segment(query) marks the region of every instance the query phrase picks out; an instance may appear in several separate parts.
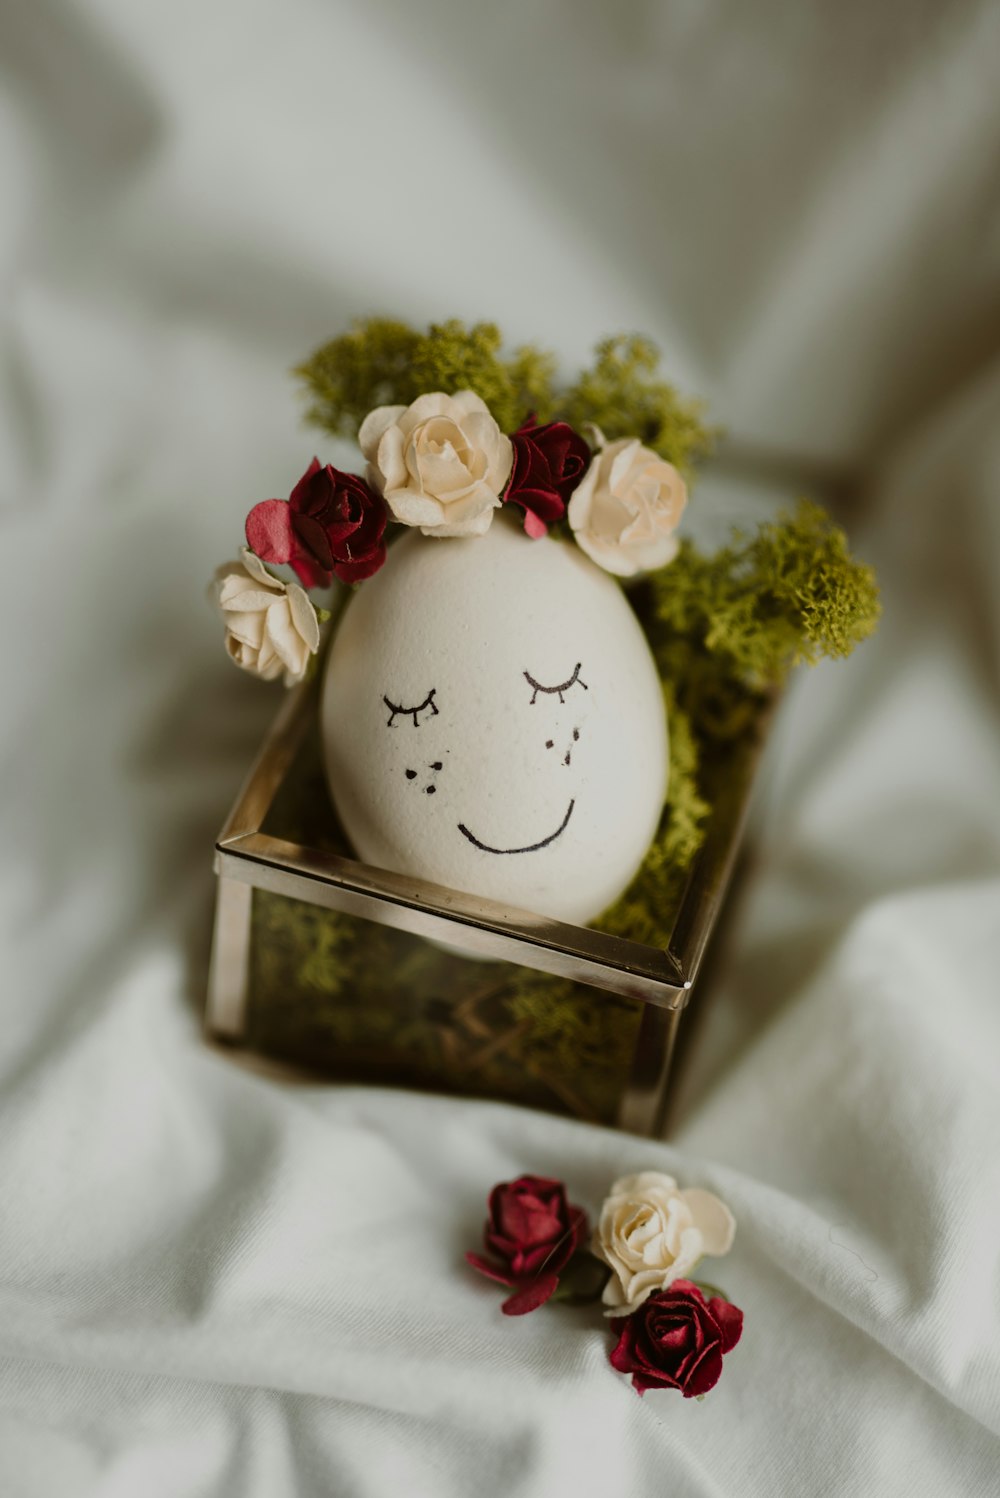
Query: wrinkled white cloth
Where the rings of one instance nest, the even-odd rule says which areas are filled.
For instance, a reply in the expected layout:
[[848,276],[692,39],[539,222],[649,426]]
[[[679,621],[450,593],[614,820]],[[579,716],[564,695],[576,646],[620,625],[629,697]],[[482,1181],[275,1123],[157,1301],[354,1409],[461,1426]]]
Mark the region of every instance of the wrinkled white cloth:
[[[781,1494],[983,1498],[1000,1490],[1000,396],[995,6],[894,0],[876,7],[741,2],[466,7],[457,0],[224,0],[135,6],[124,0],[15,0],[0,11],[2,650],[0,1153],[0,1492],[7,1498],[277,1498],[289,1495],[546,1498],[594,1493],[709,1498]],[[700,1040],[683,1083],[684,1120],[668,1146],[487,1103],[274,1081],[205,1048],[198,1029],[213,895],[210,844],[279,696],[233,669],[202,593],[253,501],[286,493],[322,439],[302,430],[287,367],[358,312],[496,317],[512,337],[554,345],[570,369],[600,334],[634,326],[658,337],[677,383],[708,396],[733,445],[694,495],[690,510],[734,516],[801,480],[853,495],[856,542],[881,568],[887,613],[879,636],[852,661],[797,681],[769,754],[767,808]],[[491,1184],[525,1170],[562,1176],[592,1210],[616,1176],[650,1168],[718,1192],[738,1216],[736,1246],[715,1273],[746,1313],[746,1334],[705,1403],[634,1392],[607,1364],[608,1332],[599,1313],[557,1308],[508,1322],[495,1288],[463,1269]]]

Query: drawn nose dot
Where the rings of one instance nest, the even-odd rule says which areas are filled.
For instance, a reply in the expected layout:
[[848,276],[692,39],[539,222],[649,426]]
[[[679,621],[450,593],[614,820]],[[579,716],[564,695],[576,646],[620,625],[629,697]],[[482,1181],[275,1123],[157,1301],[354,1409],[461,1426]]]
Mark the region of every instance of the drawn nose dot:
[[412,769],[406,769],[405,772],[406,778],[410,780],[416,778],[417,772]]

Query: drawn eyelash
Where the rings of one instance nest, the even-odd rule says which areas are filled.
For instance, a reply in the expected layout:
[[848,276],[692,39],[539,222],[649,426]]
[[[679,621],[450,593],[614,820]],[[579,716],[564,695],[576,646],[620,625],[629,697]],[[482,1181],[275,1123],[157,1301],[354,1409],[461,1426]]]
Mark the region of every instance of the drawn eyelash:
[[557,694],[561,703],[564,702],[564,693],[577,684],[585,690],[589,690],[587,684],[583,682],[579,674],[582,663],[577,663],[570,678],[559,685],[550,687],[542,685],[526,669],[523,674],[533,690],[530,706],[534,705],[539,692],[546,694]]
[[411,717],[415,728],[419,726],[419,714],[430,708],[429,716],[438,715],[439,710],[434,700],[437,689],[431,689],[422,703],[415,707],[403,707],[392,702],[387,696],[383,696],[383,701],[390,712],[390,716],[387,722],[387,726],[392,727],[397,716]]

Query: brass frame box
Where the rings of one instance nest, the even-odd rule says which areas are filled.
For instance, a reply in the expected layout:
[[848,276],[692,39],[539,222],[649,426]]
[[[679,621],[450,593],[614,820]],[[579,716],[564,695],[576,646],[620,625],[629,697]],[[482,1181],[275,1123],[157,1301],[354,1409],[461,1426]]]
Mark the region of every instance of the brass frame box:
[[[337,825],[319,766],[317,687],[299,686],[283,705],[216,842],[218,890],[205,1026],[213,1038],[341,1079],[410,1085],[521,1102],[648,1135],[662,1131],[672,1056],[682,1016],[689,1005],[739,848],[768,714],[735,753],[715,800],[708,830],[675,910],[665,911],[663,945],[655,947],[556,921],[366,865],[353,857]],[[343,939],[367,943],[360,960],[365,992],[347,991],[324,972],[324,951],[342,949]],[[275,959],[290,948],[310,964],[308,983],[278,969]],[[307,815],[287,813],[296,793]]]

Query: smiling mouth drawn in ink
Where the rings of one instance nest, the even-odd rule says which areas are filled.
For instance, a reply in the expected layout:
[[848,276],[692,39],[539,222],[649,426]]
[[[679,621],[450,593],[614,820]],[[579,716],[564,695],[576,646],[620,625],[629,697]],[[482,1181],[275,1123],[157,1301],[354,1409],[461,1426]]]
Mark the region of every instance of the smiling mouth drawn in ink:
[[486,844],[480,840],[463,824],[459,824],[458,829],[475,847],[487,853],[499,855],[511,855],[529,853],[543,849],[555,842],[565,829],[569,822],[575,805],[575,800],[571,800],[562,821],[557,829],[547,837],[538,842],[524,847],[506,848],[497,848]]

